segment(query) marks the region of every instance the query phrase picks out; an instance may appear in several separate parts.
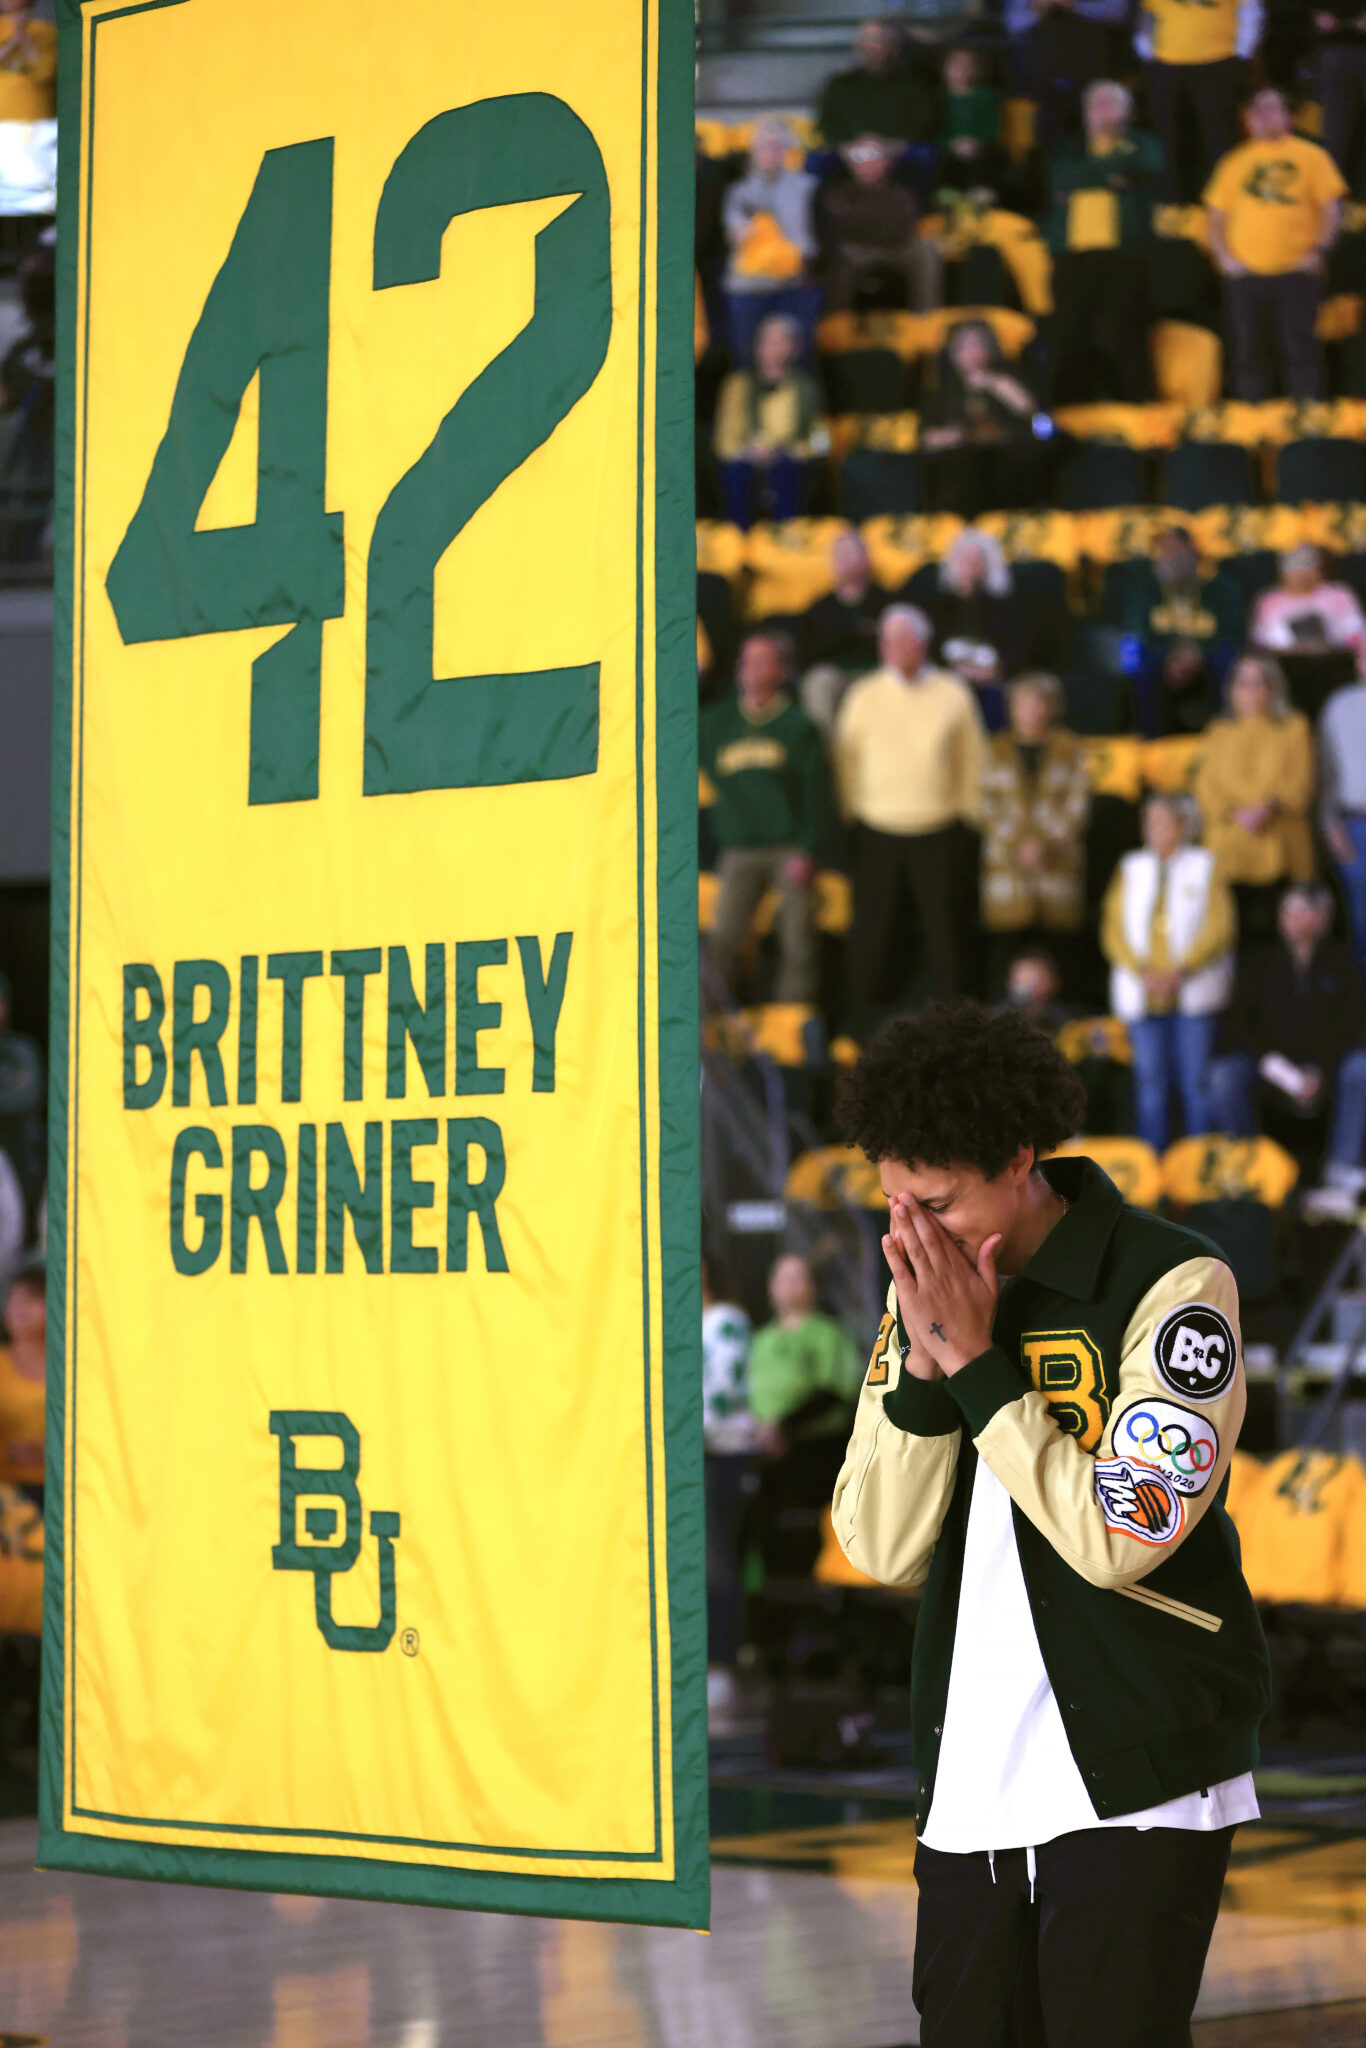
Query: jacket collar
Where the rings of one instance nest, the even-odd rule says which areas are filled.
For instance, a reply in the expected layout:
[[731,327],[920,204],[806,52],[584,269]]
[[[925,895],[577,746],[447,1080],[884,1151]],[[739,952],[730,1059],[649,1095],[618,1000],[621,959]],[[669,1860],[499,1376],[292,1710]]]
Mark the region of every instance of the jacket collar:
[[1019,1277],[1078,1299],[1089,1299],[1095,1292],[1102,1261],[1124,1205],[1120,1191],[1099,1166],[1086,1157],[1065,1157],[1041,1161],[1041,1170],[1050,1187],[1069,1204],[1067,1211],[1044,1240]]

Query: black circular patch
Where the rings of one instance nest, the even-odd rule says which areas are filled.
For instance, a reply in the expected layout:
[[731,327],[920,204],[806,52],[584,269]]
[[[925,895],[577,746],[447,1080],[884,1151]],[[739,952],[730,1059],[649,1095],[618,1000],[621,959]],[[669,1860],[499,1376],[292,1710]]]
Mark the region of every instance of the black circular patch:
[[1159,1379],[1174,1392],[1194,1401],[1215,1400],[1233,1384],[1237,1365],[1237,1341],[1229,1321],[1218,1309],[1207,1303],[1187,1303],[1172,1311],[1160,1326],[1154,1341],[1154,1364]]

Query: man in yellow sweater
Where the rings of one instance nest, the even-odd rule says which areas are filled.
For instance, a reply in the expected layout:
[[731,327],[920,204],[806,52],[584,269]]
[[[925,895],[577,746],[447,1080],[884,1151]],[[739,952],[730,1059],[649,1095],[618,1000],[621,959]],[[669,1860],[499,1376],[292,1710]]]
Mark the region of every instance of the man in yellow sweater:
[[1330,155],[1318,145],[1292,133],[1289,104],[1281,92],[1269,89],[1257,92],[1248,109],[1250,140],[1222,157],[1204,193],[1212,253],[1224,275],[1232,357],[1232,396],[1253,403],[1271,397],[1272,360],[1279,355],[1285,395],[1294,398],[1321,398],[1324,393],[1324,363],[1316,328],[1326,256],[1338,232],[1346,183]]
[[881,667],[854,685],[841,703],[834,734],[836,774],[843,814],[857,828],[853,861],[854,903],[850,988],[854,1027],[864,1029],[884,990],[903,889],[910,894],[919,919],[927,978],[933,995],[958,994],[966,977],[964,935],[975,923],[968,885],[971,837],[964,828],[976,820],[984,736],[973,692],[956,677],[926,664],[934,630],[925,615],[911,606],[896,605],[883,614],[880,637]]
[[[1166,159],[1167,197],[1181,203],[1194,202],[1216,162],[1237,141],[1237,107],[1246,66],[1260,39],[1264,14],[1263,0],[1141,0],[1135,44],[1139,55],[1148,61],[1148,95],[1152,123]],[[1185,167],[1192,156],[1195,160],[1194,176]]]

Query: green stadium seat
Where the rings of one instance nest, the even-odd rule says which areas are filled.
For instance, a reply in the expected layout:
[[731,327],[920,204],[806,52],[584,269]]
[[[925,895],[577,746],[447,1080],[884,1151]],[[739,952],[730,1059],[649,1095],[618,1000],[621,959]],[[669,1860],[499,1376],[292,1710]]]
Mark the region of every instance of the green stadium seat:
[[1215,505],[1236,505],[1251,502],[1255,494],[1255,471],[1251,450],[1232,444],[1187,442],[1178,447],[1167,457],[1163,473],[1162,502],[1177,509],[1195,513]]
[[1142,504],[1145,500],[1143,455],[1134,449],[1091,442],[1063,460],[1059,473],[1059,504],[1065,511],[1101,510]]
[[1277,462],[1276,499],[1286,504],[1357,502],[1364,496],[1362,449],[1358,441],[1325,438],[1293,441],[1279,451]]
[[839,474],[842,516],[854,523],[886,515],[909,515],[921,512],[924,505],[924,477],[922,459],[915,453],[855,448],[842,461]]
[[911,397],[907,367],[902,357],[891,349],[869,348],[822,356],[821,369],[831,415],[860,414],[892,414],[906,409]]

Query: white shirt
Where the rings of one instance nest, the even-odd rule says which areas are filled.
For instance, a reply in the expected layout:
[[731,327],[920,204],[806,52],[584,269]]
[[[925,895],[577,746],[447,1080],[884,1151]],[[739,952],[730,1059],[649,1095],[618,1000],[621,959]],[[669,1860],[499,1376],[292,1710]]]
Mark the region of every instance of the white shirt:
[[1260,1816],[1251,1773],[1143,1810],[1103,1820],[1097,1817],[1069,1746],[1036,1635],[1015,1539],[1010,1494],[980,1458],[975,1471],[967,1524],[962,1580],[946,1710],[931,1809],[921,1838],[938,1852],[965,1853],[1036,1847],[1072,1830],[1117,1827],[1213,1831]]

